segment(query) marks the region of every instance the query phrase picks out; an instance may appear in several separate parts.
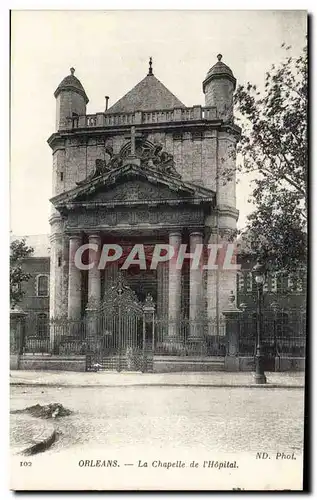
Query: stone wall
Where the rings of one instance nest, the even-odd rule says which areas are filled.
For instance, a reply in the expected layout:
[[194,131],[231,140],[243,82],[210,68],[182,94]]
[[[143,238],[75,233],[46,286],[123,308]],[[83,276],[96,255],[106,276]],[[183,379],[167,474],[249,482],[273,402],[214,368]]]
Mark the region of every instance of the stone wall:
[[[172,154],[174,158],[176,170],[182,175],[184,181],[194,182],[216,191],[216,176],[217,168],[220,168],[220,172],[230,168],[234,169],[234,158],[231,154],[235,146],[235,140],[229,132],[220,132],[209,127],[203,130],[194,128],[189,131],[173,132],[164,129],[162,124],[162,130],[149,132],[147,136],[148,140],[155,144],[162,144],[164,150]],[[129,130],[114,135],[108,129],[104,136],[87,137],[83,136],[79,137],[72,136],[65,140],[65,149],[59,148],[53,155],[53,196],[76,187],[76,182],[84,180],[95,168],[96,159],[105,159],[105,145],[112,145],[115,154],[119,153],[121,148],[129,142]],[[235,207],[235,178],[234,175],[231,182],[219,182],[219,202],[230,206]]]
[[25,293],[19,305],[25,312],[29,312],[48,313],[49,309],[49,296],[41,297],[37,296],[37,280],[39,275],[45,275],[49,277],[50,273],[50,262],[49,257],[28,257],[23,264],[23,269],[31,275],[30,279],[22,284],[22,289]]
[[86,115],[86,106],[84,98],[79,94],[75,92],[63,90],[64,91],[60,92],[56,100],[56,130],[62,129],[67,125],[67,121],[68,117],[71,117],[73,112],[79,115]]
[[34,355],[24,355],[20,356],[18,366],[20,370],[48,370],[75,371],[80,372],[86,371],[86,356],[72,356],[70,355],[66,356]]
[[218,116],[226,121],[231,119],[233,114],[233,105],[232,107],[234,86],[231,80],[224,78],[218,78],[214,79],[206,85],[205,90],[205,100],[206,106],[214,106],[217,108]]

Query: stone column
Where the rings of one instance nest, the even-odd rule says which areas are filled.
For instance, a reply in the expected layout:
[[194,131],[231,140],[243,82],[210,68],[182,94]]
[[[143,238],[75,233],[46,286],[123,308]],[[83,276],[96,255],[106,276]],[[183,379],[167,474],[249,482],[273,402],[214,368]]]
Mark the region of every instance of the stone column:
[[10,354],[17,354],[19,355],[23,353],[24,344],[25,340],[25,322],[27,314],[17,306],[10,310]]
[[50,317],[55,319],[63,315],[63,295],[62,291],[63,269],[62,265],[63,263],[63,220],[59,214],[53,214],[50,219],[51,230],[50,241]]
[[182,238],[181,232],[171,232],[169,235],[169,245],[174,246],[174,255],[169,262],[169,279],[168,294],[169,298],[168,311],[168,340],[178,338],[180,330],[181,302],[181,266],[177,266],[177,259],[179,248],[181,244]]
[[79,320],[81,317],[81,301],[82,295],[81,284],[81,271],[75,264],[75,256],[76,252],[80,247],[82,243],[82,238],[80,234],[71,234],[69,238],[69,267],[68,290],[68,319],[73,320]]
[[[210,326],[214,325],[216,328],[215,334],[220,335],[221,333],[221,324],[223,320],[223,311],[227,306],[228,301],[231,291],[236,292],[236,284],[237,270],[228,267],[227,257],[230,257],[231,251],[229,252],[228,245],[230,233],[229,229],[226,230],[222,229],[217,232],[217,228],[212,228],[212,232],[208,243],[214,245],[213,254],[215,257],[218,250],[217,260],[211,264],[215,267],[214,269],[210,267],[207,271],[207,313],[210,320]],[[233,261],[230,266],[234,263]],[[217,245],[219,246],[217,250]]]
[[94,264],[88,272],[88,302],[87,309],[98,309],[99,305],[100,305],[101,289],[100,271],[98,267],[100,259],[101,245],[101,240],[99,235],[95,234],[91,234],[89,237],[89,244],[97,245],[97,252],[93,249],[89,249],[89,262]]
[[[101,274],[98,268],[101,250],[101,240],[99,234],[89,234],[89,243],[95,246],[89,249],[89,263],[94,265],[88,270],[88,301],[86,309],[87,327],[87,333],[90,338],[90,341],[97,340],[99,330],[98,325],[98,310],[100,305],[101,293]],[[93,249],[97,247],[97,250]]]
[[156,311],[157,317],[161,320],[168,318],[168,279],[169,271],[168,262],[159,262],[157,268],[157,302]]
[[[215,326],[217,322],[218,308],[219,271],[217,268],[217,250],[218,238],[216,232],[216,230],[212,230],[208,243],[209,245],[213,245],[215,247],[211,250],[216,260],[209,266],[211,267],[207,269],[207,288],[206,292],[207,304],[207,315],[209,320],[214,322]],[[211,268],[212,265],[215,268]]]
[[[189,306],[190,328],[190,340],[201,340],[203,337],[203,322],[202,324],[203,316],[203,271],[202,267],[203,263],[202,259],[203,250],[201,252],[201,256],[199,264],[193,262],[193,258],[191,259],[190,270],[190,299]],[[198,245],[202,249],[203,241],[203,236],[202,232],[194,232],[189,235],[190,241],[190,252],[193,256],[196,248],[198,252]]]
[[18,370],[19,368],[20,357],[23,353],[24,348],[25,344],[25,327],[26,313],[17,306],[10,310],[10,370]]

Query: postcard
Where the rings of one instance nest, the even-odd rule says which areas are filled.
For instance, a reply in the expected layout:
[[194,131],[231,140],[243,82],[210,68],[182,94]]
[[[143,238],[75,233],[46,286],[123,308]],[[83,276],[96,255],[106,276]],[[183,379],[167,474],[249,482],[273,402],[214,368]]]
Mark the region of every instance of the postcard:
[[308,153],[307,140],[307,11],[57,10],[11,11],[11,122],[10,355],[10,445],[12,490],[264,491],[305,490],[304,438],[307,266]]

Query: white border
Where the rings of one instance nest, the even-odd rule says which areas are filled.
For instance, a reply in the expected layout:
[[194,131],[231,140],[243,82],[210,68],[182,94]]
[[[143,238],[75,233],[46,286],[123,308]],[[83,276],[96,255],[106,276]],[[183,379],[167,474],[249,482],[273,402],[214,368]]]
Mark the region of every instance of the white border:
[[[304,2],[292,0],[268,1],[241,0],[238,5],[235,1],[223,0],[219,2],[213,2],[211,8],[211,2],[202,0],[177,2],[170,0],[152,0],[149,8],[149,2],[122,0],[113,1],[97,0],[86,1],[82,0],[45,2],[41,0],[33,1],[13,1],[9,2],[5,0],[1,3],[0,12],[0,27],[1,93],[2,103],[1,112],[0,150],[4,155],[0,170],[2,178],[0,184],[1,216],[0,220],[2,240],[2,244],[0,248],[0,256],[2,264],[1,283],[1,294],[2,316],[4,323],[1,338],[2,342],[1,349],[2,354],[1,371],[1,380],[3,385],[2,398],[6,397],[1,406],[2,414],[1,428],[2,432],[0,463],[2,480],[1,487],[2,498],[7,498],[12,496],[8,489],[8,462],[7,458],[8,440],[8,417],[9,413],[8,400],[9,362],[5,353],[8,352],[8,336],[4,335],[8,327],[8,311],[9,307],[8,292],[8,279],[9,221],[8,217],[9,195],[8,183],[9,179],[9,137],[8,114],[9,92],[9,22],[9,9],[35,9],[56,10],[60,9],[79,10],[90,10],[94,9],[105,10],[109,9],[116,10],[127,9],[162,10],[166,9],[181,10],[197,10],[201,9],[214,10],[307,10],[314,15],[316,11],[316,3],[311,0]],[[315,255],[315,237],[317,230],[316,194],[313,189],[317,184],[315,177],[314,151],[312,151],[311,158],[310,179],[312,204],[311,209],[311,221],[310,236],[312,265],[310,271],[312,306],[316,293],[317,275],[314,263]],[[313,124],[317,122],[316,117],[316,109],[313,105],[316,95],[316,88],[313,84],[313,65],[315,61],[311,60],[311,79],[310,84],[312,89],[310,106],[312,110],[311,115],[311,146],[316,145],[317,141],[316,126],[313,130]],[[316,371],[314,367],[317,356],[316,348],[317,342],[313,343],[311,337],[310,344],[311,352],[310,356],[312,373],[311,383],[312,387],[316,387]],[[316,53],[316,37],[311,32],[311,42],[310,49],[311,59]],[[315,314],[312,315],[311,333],[315,333],[317,329],[315,323]],[[313,479],[316,472],[316,459],[311,473]],[[317,449],[315,439],[313,439],[312,449]],[[63,498],[67,495],[59,495],[59,498]],[[42,494],[35,497],[41,498]]]

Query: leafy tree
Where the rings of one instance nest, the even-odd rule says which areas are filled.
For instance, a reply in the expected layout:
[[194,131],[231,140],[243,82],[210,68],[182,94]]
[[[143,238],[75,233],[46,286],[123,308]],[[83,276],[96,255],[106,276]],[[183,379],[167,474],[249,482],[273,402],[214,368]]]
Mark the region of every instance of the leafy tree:
[[25,239],[20,240],[16,239],[10,243],[10,301],[11,307],[15,306],[22,300],[24,293],[22,289],[22,283],[28,281],[31,275],[25,272],[23,268],[23,263],[25,258],[29,257],[33,252],[33,248],[26,245]]
[[251,200],[256,207],[248,217],[244,233],[249,251],[268,265],[270,269],[293,271],[306,261],[307,233],[307,207],[308,203],[307,172],[308,153],[307,144],[307,47],[304,48],[300,56],[296,58],[289,55],[291,48],[283,45],[287,58],[278,65],[272,65],[271,70],[266,73],[264,91],[260,92],[257,87],[249,82],[246,86],[238,86],[233,102],[238,110],[238,120],[242,127],[242,136],[237,149],[237,154],[243,159],[238,168],[241,172],[253,173],[255,180]]

